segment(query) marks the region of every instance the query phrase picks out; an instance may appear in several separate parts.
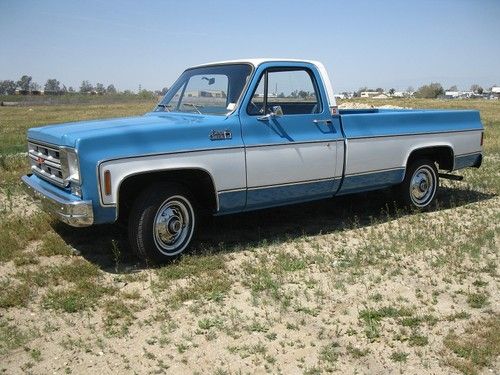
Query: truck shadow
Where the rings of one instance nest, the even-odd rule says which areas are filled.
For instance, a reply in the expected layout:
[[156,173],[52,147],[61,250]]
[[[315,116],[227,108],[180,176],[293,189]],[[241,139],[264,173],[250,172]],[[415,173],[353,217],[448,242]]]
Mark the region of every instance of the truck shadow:
[[[303,236],[333,233],[355,226],[360,227],[370,226],[374,222],[383,223],[416,213],[406,209],[401,209],[395,202],[393,189],[351,195],[313,202],[226,216],[207,218],[199,232],[197,238],[192,247],[191,255],[204,255],[216,252],[238,252],[265,243],[277,244]],[[129,251],[126,229],[117,225],[106,225],[77,229],[58,223],[53,226],[64,240],[86,259],[96,264],[106,272],[116,273],[130,273],[149,266],[138,259]],[[460,188],[441,187],[438,193],[437,204],[431,211],[440,211],[493,198],[496,195]]]

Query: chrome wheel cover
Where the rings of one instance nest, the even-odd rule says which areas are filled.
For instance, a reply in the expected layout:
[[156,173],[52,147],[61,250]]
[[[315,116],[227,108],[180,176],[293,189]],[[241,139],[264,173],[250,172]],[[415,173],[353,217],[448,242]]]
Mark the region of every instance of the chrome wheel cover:
[[437,186],[436,176],[435,172],[431,167],[427,165],[423,165],[416,170],[413,175],[411,179],[409,188],[410,190],[410,197],[414,205],[418,207],[425,207],[433,198],[435,194]]
[[166,255],[172,256],[182,252],[189,242],[192,236],[194,227],[194,211],[189,201],[181,196],[171,196],[159,208],[155,216],[153,224],[153,234],[154,240],[160,252]]

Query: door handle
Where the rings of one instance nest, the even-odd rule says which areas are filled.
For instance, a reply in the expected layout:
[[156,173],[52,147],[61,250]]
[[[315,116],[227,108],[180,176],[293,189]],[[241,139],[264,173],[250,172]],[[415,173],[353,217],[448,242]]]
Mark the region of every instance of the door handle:
[[269,121],[269,120],[274,118],[274,116],[270,113],[262,116],[257,117],[257,120],[260,121]]
[[324,123],[327,124],[331,124],[332,122],[332,120],[328,119],[315,119],[312,121],[316,124]]

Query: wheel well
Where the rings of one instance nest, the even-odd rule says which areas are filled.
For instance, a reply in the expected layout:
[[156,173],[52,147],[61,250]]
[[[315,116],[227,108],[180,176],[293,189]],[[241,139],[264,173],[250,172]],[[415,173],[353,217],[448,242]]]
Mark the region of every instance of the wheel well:
[[217,203],[215,187],[212,178],[208,172],[200,169],[183,169],[176,170],[149,172],[131,176],[122,181],[119,188],[118,195],[118,219],[121,221],[127,221],[130,209],[136,197],[143,189],[156,183],[170,181],[184,185],[194,196],[201,208],[212,212],[217,209]]
[[439,167],[438,169],[450,171],[453,169],[454,163],[454,154],[452,148],[448,146],[435,146],[433,147],[428,147],[419,149],[412,151],[408,158],[407,162],[407,166],[416,160],[423,158],[429,159],[437,163]]

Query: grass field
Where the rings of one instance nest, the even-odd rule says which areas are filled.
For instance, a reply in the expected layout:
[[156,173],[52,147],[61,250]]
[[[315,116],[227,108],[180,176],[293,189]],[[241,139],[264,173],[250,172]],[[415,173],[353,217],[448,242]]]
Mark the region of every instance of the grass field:
[[380,374],[395,373],[472,374],[500,372],[500,304],[499,281],[500,188],[500,102],[479,100],[447,101],[409,99],[356,101],[377,106],[387,104],[415,108],[479,108],[486,129],[484,165],[479,169],[464,170],[464,182],[444,182],[438,196],[438,205],[429,213],[410,212],[395,205],[391,190],[383,191],[209,220],[201,231],[192,253],[172,264],[157,268],[145,266],[128,253],[124,232],[115,225],[77,229],[63,226],[36,209],[20,190],[19,178],[27,169],[24,155],[26,128],[48,123],[139,114],[149,110],[154,103],[96,104],[0,108],[0,370],[9,373],[200,373],[221,374],[244,373],[361,373]]

